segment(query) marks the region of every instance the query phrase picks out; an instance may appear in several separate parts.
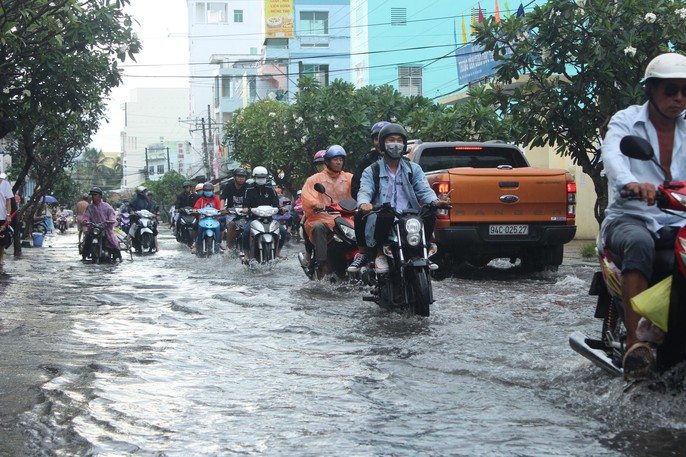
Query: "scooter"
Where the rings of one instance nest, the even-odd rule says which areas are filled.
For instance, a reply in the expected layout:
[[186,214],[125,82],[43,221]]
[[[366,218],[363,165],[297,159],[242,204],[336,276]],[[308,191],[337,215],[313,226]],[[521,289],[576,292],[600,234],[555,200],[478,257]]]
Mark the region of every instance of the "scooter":
[[179,210],[178,229],[176,233],[176,237],[177,241],[191,247],[194,241],[193,230],[193,226],[195,222],[195,218],[192,207],[184,207]]
[[156,248],[156,242],[154,232],[157,222],[155,215],[149,211],[144,209],[135,212],[134,214],[138,217],[138,221],[132,224],[128,234],[131,236],[133,246],[138,253],[145,252],[153,253]]
[[68,228],[68,224],[67,217],[62,215],[60,215],[57,220],[57,227],[60,232],[62,234],[66,232]]
[[[355,257],[359,252],[354,227],[354,219],[357,209],[357,202],[353,199],[343,199],[337,203],[333,203],[333,198],[329,197],[332,203],[323,210],[329,213],[338,214],[334,221],[333,231],[327,242],[327,262],[331,272],[340,278],[347,278],[347,267],[351,264]],[[300,263],[305,273],[309,279],[316,279],[317,267],[314,262],[304,262],[304,256],[302,252],[298,254]],[[327,196],[325,187],[320,183],[316,183],[313,188],[318,192]],[[317,258],[315,249],[313,251],[313,258]]]
[[[396,218],[392,230],[392,235],[383,247],[383,253],[387,258],[389,265],[389,272],[377,274],[371,264],[362,267],[359,273],[363,282],[368,285],[373,286],[372,295],[363,297],[363,301],[373,301],[383,308],[394,310],[406,311],[411,315],[430,316],[430,306],[434,301],[430,271],[439,268],[435,263],[430,262],[429,258],[438,252],[435,243],[428,243],[423,221],[417,210],[407,209],[402,212],[395,211],[389,204],[385,203],[370,213],[392,213]],[[434,211],[438,209],[439,205],[431,205],[425,210]],[[450,206],[442,204],[441,208]]]
[[280,235],[279,222],[274,219],[274,215],[278,214],[279,208],[267,205],[263,205],[250,209],[255,218],[250,222],[249,228],[251,236],[250,253],[250,260],[253,259],[262,264],[270,261],[276,258]]
[[[601,270],[594,274],[588,294],[598,297],[594,316],[603,322],[599,338],[590,338],[577,330],[570,335],[569,341],[570,347],[612,376],[623,376],[622,362],[626,347],[626,330],[624,322],[624,305],[621,292],[622,281],[620,268],[615,262],[610,251],[599,243],[597,249]],[[650,288],[658,287],[658,283],[665,278],[672,276],[669,299],[668,329],[661,344],[655,345],[656,362],[658,371],[663,371],[686,359],[686,311],[684,307],[686,299],[686,226],[679,229],[674,245],[668,248],[656,250],[655,272],[649,283]],[[656,204],[661,210],[674,215],[673,211],[686,211],[686,182],[672,182],[666,181],[657,188]],[[651,144],[639,137],[627,136],[620,143],[620,149],[624,155],[639,160],[652,161],[662,168],[655,158]],[[629,193],[621,192],[621,198],[637,198]]]
[[233,251],[237,257],[243,254],[242,245],[242,239],[244,231],[248,225],[247,214],[242,212],[242,208],[236,207],[234,208],[228,208],[227,213],[234,218],[231,220],[236,224],[236,228],[233,240],[229,240],[227,247]]
[[199,216],[198,224],[199,240],[203,240],[196,247],[196,255],[199,257],[210,257],[217,250],[218,252],[220,240],[219,241],[215,236],[221,224],[217,218],[223,213],[221,211],[211,207],[204,208],[201,208],[195,211]]

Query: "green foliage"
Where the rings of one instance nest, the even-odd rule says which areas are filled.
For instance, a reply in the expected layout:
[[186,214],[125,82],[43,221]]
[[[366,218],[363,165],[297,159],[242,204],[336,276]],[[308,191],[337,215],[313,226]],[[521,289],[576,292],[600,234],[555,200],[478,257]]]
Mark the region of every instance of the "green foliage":
[[[339,143],[347,152],[346,168],[351,171],[371,148],[370,126],[380,120],[398,122],[406,128],[410,139],[419,138],[425,141],[452,140],[473,140],[512,139],[509,123],[500,116],[482,90],[475,89],[470,100],[454,108],[445,108],[424,97],[404,97],[391,86],[369,86],[356,90],[352,84],[337,79],[327,87],[320,87],[313,78],[304,78],[299,81],[299,90],[293,103],[289,105],[278,101],[264,100],[237,111],[225,127],[225,142],[231,145],[233,158],[248,168],[260,165],[268,168],[274,175],[277,182],[292,191],[300,186],[315,170],[312,164],[314,152]],[[284,173],[283,179],[276,176],[279,169]]]
[[153,198],[162,209],[162,205],[168,207],[174,204],[178,195],[183,191],[182,185],[187,179],[183,175],[173,170],[165,173],[160,180],[152,181],[146,181],[143,185],[147,187],[153,194]]
[[[600,174],[602,164],[593,160],[612,114],[632,104],[641,103],[643,91],[640,82],[646,63],[660,52],[686,50],[686,10],[681,2],[658,0],[576,0],[552,0],[519,18],[511,17],[497,25],[491,17],[478,26],[476,42],[493,51],[500,64],[495,79],[493,101],[513,123],[512,131],[518,142],[535,146],[551,145],[560,155],[570,157],[593,180],[597,196],[596,217],[600,223],[607,203],[607,186]],[[518,84],[508,87],[520,77]]]
[[591,242],[584,244],[580,249],[581,256],[585,258],[593,258],[597,256],[596,247],[596,243],[594,242]]
[[93,148],[87,148],[79,157],[75,164],[73,173],[80,185],[81,191],[87,191],[90,187],[95,186],[101,187],[106,192],[110,190],[117,189],[121,186],[122,175],[121,158],[117,157],[113,162],[106,157],[103,152]]

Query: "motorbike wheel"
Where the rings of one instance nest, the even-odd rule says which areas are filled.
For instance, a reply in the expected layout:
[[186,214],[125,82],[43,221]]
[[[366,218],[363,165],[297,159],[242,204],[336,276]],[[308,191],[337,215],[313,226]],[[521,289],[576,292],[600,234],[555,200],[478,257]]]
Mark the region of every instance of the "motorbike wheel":
[[141,238],[141,242],[142,250],[147,251],[151,251],[152,247],[152,235],[149,233],[143,233]]
[[265,263],[274,260],[274,256],[273,243],[267,243],[263,244],[263,249],[261,263]]
[[[623,359],[624,351],[624,347],[626,339],[626,331],[622,316],[618,311],[617,306],[622,305],[614,299],[611,299],[607,313],[603,319],[602,332],[601,339],[605,346],[605,352],[613,361],[616,366],[621,366]],[[621,342],[621,348],[615,348],[610,345],[614,342]]]
[[214,238],[209,237],[205,237],[203,240],[203,251],[201,255],[201,256],[210,258],[209,257],[214,253]]
[[409,282],[410,280],[409,286],[411,290],[409,308],[410,312],[414,315],[429,316],[430,314],[431,294],[432,296],[429,273],[424,269],[413,269],[410,275]]
[[93,263],[97,264],[101,263],[102,249],[102,245],[99,243],[94,246],[91,247],[91,258]]

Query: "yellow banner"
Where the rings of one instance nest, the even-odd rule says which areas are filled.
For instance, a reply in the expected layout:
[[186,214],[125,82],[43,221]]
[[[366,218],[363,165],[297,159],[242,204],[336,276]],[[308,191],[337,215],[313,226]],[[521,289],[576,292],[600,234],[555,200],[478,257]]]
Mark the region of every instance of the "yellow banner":
[[293,0],[265,0],[265,34],[266,38],[294,38],[294,13]]

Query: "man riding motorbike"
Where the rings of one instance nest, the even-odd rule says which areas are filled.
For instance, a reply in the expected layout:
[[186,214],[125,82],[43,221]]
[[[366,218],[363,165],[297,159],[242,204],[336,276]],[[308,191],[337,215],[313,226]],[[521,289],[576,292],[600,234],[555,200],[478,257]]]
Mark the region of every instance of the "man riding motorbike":
[[[353,175],[351,189],[352,198],[357,198],[360,187],[361,176],[366,168],[383,157],[383,152],[379,147],[379,132],[384,126],[390,123],[386,121],[379,121],[372,125],[371,129],[372,149],[363,158],[357,166]],[[365,265],[368,260],[372,256],[369,248],[367,248],[364,242],[364,224],[355,224],[355,232],[360,252],[348,268],[350,273],[359,271],[361,267]]]
[[[224,210],[223,202],[218,196],[214,194],[214,186],[210,181],[203,184],[203,195],[196,200],[193,209],[196,210],[209,207],[222,211]],[[198,231],[198,221],[197,218],[193,228],[195,237],[197,241],[191,246],[191,252],[196,253],[196,247],[202,240],[202,233]],[[221,239],[220,235],[223,230],[222,224],[214,229],[215,243],[215,253],[219,253],[220,249],[219,243]]]
[[174,214],[175,222],[174,220],[175,228],[175,235],[178,234],[180,227],[180,223],[179,212],[182,208],[187,207],[193,207],[199,196],[191,190],[191,184],[188,180],[182,183],[183,192],[178,195],[175,204]]
[[[131,225],[130,234],[135,234],[138,229],[137,224],[139,217],[134,213],[137,211],[146,210],[150,212],[154,215],[156,210],[154,203],[148,198],[148,189],[144,186],[141,185],[136,188],[136,197],[128,203],[126,209],[130,214]],[[152,230],[154,239],[157,240],[158,233],[157,224],[153,225]],[[140,251],[140,246],[139,241],[134,238],[133,243],[137,251]]]
[[[233,172],[233,180],[227,183],[222,191],[221,199],[224,203],[226,208],[242,208],[245,195],[246,187],[247,171],[243,168],[238,167]],[[235,216],[231,215],[227,215],[227,228],[226,243],[228,247],[232,246],[236,230],[236,224],[234,220]]]
[[[250,210],[259,206],[266,205],[279,208],[279,213],[283,213],[284,209],[279,207],[278,197],[273,187],[267,185],[268,172],[266,167],[258,166],[253,169],[252,174],[254,181],[254,186],[247,188],[243,202],[243,212],[248,214],[249,219],[253,219]],[[244,263],[249,262],[250,256],[250,230],[246,229],[243,234]],[[279,241],[277,251],[277,257],[280,253],[280,251],[283,246],[286,235],[286,231],[285,226],[279,224]]]
[[[629,158],[621,153],[619,144],[623,137],[630,135],[640,136],[650,142],[658,157],[659,162],[668,174],[667,179],[675,181],[686,180],[686,122],[683,117],[686,106],[686,56],[674,53],[660,54],[648,63],[643,80],[647,102],[641,105],[633,105],[615,114],[610,121],[602,146],[602,157],[614,198],[607,207],[600,233],[600,242],[616,256],[616,264],[621,265],[622,279],[621,289],[624,306],[627,337],[623,366],[625,378],[629,380],[642,379],[651,376],[655,363],[651,347],[639,339],[636,332],[640,317],[632,308],[630,299],[646,289],[654,272],[655,248],[661,246],[673,246],[677,228],[683,226],[686,221],[677,216],[660,211],[655,205],[656,186],[663,182],[664,177],[661,171],[654,163]],[[618,196],[620,190],[631,191],[638,199],[625,199]]]
[[[330,274],[327,253],[327,240],[333,228],[335,219],[339,214],[325,211],[326,207],[347,198],[351,198],[351,186],[352,174],[344,171],[346,152],[341,145],[333,145],[327,149],[324,157],[326,169],[309,177],[304,184],[301,195],[306,221],[304,225],[307,235],[315,247],[315,259],[318,269],[318,276],[322,277]],[[326,190],[326,194],[322,194],[313,189],[316,183],[322,184]]]
[[[89,193],[93,202],[87,208],[84,214],[83,223],[86,227],[91,223],[103,223],[108,243],[108,248],[114,255],[114,259],[122,260],[118,239],[113,229],[116,219],[116,215],[114,209],[107,203],[102,200],[102,190],[98,187],[93,187]],[[91,232],[87,230],[82,251],[82,259],[85,260],[91,255],[92,237]]]
[[[436,203],[449,203],[449,196],[443,195],[439,198],[431,188],[420,165],[402,158],[407,146],[407,136],[402,126],[390,123],[381,128],[379,135],[379,145],[384,157],[364,170],[358,195],[358,212],[355,219],[355,225],[364,225],[365,241],[358,240],[358,244],[364,242],[367,247],[376,247],[376,258],[374,266],[377,273],[386,273],[389,269],[389,264],[382,250],[394,221],[394,217],[391,213],[372,214],[365,218],[361,217],[372,210],[374,204],[390,203],[393,208],[399,212],[409,208],[419,210],[427,234],[432,234],[435,223],[435,214],[426,206]],[[375,178],[375,166],[378,173]]]

